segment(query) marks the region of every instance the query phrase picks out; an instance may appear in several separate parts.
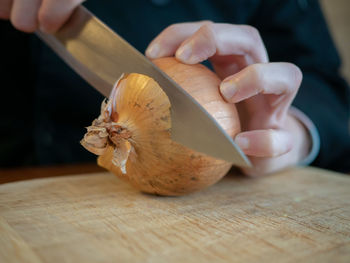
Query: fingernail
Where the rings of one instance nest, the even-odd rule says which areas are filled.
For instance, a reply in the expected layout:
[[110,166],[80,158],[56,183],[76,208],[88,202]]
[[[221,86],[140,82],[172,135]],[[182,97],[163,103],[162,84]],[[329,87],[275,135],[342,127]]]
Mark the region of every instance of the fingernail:
[[243,150],[248,149],[250,144],[250,142],[248,138],[243,136],[239,136],[239,134],[235,139],[235,141],[239,147]]
[[149,47],[147,48],[146,52],[145,52],[148,57],[153,58],[157,58],[160,52],[160,48],[159,44],[155,43],[156,44],[153,44]]
[[220,89],[221,93],[226,100],[230,101],[236,92],[236,86],[235,82],[231,79],[231,80],[221,82]]
[[185,61],[189,60],[192,54],[192,48],[190,44],[187,44],[183,46],[178,49],[176,53],[176,57],[183,61]]

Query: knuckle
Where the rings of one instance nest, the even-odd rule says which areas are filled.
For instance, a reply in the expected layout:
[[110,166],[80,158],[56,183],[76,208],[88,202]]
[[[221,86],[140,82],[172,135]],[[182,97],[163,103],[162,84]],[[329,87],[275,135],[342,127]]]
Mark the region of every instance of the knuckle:
[[181,23],[175,23],[177,24],[173,24],[165,28],[166,29],[162,32],[165,33],[172,34],[177,32],[178,31],[180,26],[181,26]]
[[252,64],[250,65],[245,69],[249,71],[249,76],[252,82],[253,83],[260,84],[258,85],[263,86],[264,82],[263,77],[264,76],[263,71],[263,64],[258,63],[256,64]]
[[262,40],[259,32],[255,27],[248,25],[243,25],[241,26],[244,31],[247,32],[248,35],[253,39],[254,43],[259,43],[261,42],[262,44]]
[[282,155],[288,152],[292,149],[292,141],[290,137],[287,133],[280,131],[279,132],[275,130],[271,129],[269,131],[268,129],[268,134],[267,138],[269,153],[270,157],[277,157]]
[[34,22],[29,22],[19,18],[12,18],[11,21],[12,25],[18,30],[29,33],[31,33],[35,31],[37,27],[37,24]]
[[213,21],[209,20],[202,20],[204,21],[200,21],[200,23],[202,26],[203,27],[207,27],[211,28],[214,23]]
[[46,13],[48,12],[39,12],[38,16],[38,20],[39,24],[44,25],[46,25],[46,23],[50,22],[50,16]]
[[49,31],[53,31],[57,26],[57,22],[58,23],[55,18],[48,13],[46,12],[39,12],[38,19],[38,21],[41,26],[42,27]]
[[210,21],[207,21],[201,25],[200,30],[210,37],[214,36],[214,32],[213,27],[214,23]]
[[61,4],[60,5],[64,6],[64,9],[58,9],[57,6],[57,1],[55,0],[42,0],[46,2],[44,3],[43,3],[38,15],[38,23],[49,32],[54,32],[58,30],[69,17],[73,11],[82,1],[80,0],[61,0]]
[[65,1],[67,5],[72,7],[72,8],[76,6],[82,2],[84,1],[81,0],[65,0]]
[[297,84],[298,87],[301,84],[303,76],[302,72],[299,67],[294,64],[289,64],[291,68],[292,80],[293,81]]
[[[59,1],[67,7],[71,7],[76,5],[78,1],[76,0],[61,0]],[[49,4],[47,5],[53,6],[54,2],[58,0],[42,0],[45,1]]]
[[281,154],[279,149],[282,142],[281,141],[279,137],[273,129],[269,129],[267,132],[266,140],[267,142],[267,146],[268,152],[271,157],[276,157]]

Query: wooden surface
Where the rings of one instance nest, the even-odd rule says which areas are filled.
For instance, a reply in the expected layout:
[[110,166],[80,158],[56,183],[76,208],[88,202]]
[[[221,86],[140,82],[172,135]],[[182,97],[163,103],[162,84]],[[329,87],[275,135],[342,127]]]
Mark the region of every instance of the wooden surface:
[[141,194],[109,173],[39,179],[0,185],[0,262],[192,262],[350,262],[350,177],[315,169],[305,168],[290,170],[279,174],[258,179],[252,179],[230,175],[209,189],[184,197],[169,198]]
[[59,176],[71,175],[76,174],[85,174],[106,171],[95,163],[86,163],[84,164],[78,164],[54,166],[31,167],[17,168],[4,169],[0,169],[0,184],[11,182],[31,179],[40,178]]

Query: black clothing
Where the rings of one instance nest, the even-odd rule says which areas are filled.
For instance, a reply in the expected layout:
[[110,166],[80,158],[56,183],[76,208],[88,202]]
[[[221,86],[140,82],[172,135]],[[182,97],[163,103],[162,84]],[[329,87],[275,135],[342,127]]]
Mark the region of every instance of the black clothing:
[[[314,0],[154,0],[134,0],[124,1],[90,0],[85,5],[107,24],[115,30],[138,49],[143,52],[151,40],[167,26],[174,23],[203,20],[236,24],[250,24],[259,30],[266,46],[271,61],[282,61],[291,62],[300,67],[304,75],[303,83],[293,104],[305,113],[314,123],[318,129],[321,139],[321,147],[319,155],[313,164],[320,167],[346,172],[350,172],[349,97],[349,87],[339,73],[340,59],[330,36],[318,2]],[[94,161],[95,157],[80,146],[79,141],[85,132],[85,128],[98,115],[102,96],[79,77],[47,47],[37,39],[35,35],[22,33],[13,29],[9,22],[0,21],[1,40],[0,45],[1,54],[0,68],[2,84],[1,93],[1,109],[0,166],[37,165]]]

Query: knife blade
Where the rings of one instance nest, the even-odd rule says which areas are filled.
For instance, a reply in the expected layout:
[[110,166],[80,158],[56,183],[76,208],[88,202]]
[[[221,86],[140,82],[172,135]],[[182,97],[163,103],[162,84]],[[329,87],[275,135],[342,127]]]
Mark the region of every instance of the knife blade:
[[162,88],[169,98],[171,105],[171,118],[172,122],[171,135],[173,140],[192,149],[229,162],[238,166],[251,166],[250,162],[243,152],[205,109],[186,92],[148,59],[102,22],[83,6],[79,6],[67,22],[58,32],[52,35],[37,31],[36,34],[49,46],[74,70],[91,85],[104,95],[108,97],[117,79],[124,73],[139,73],[147,75],[155,79]]

